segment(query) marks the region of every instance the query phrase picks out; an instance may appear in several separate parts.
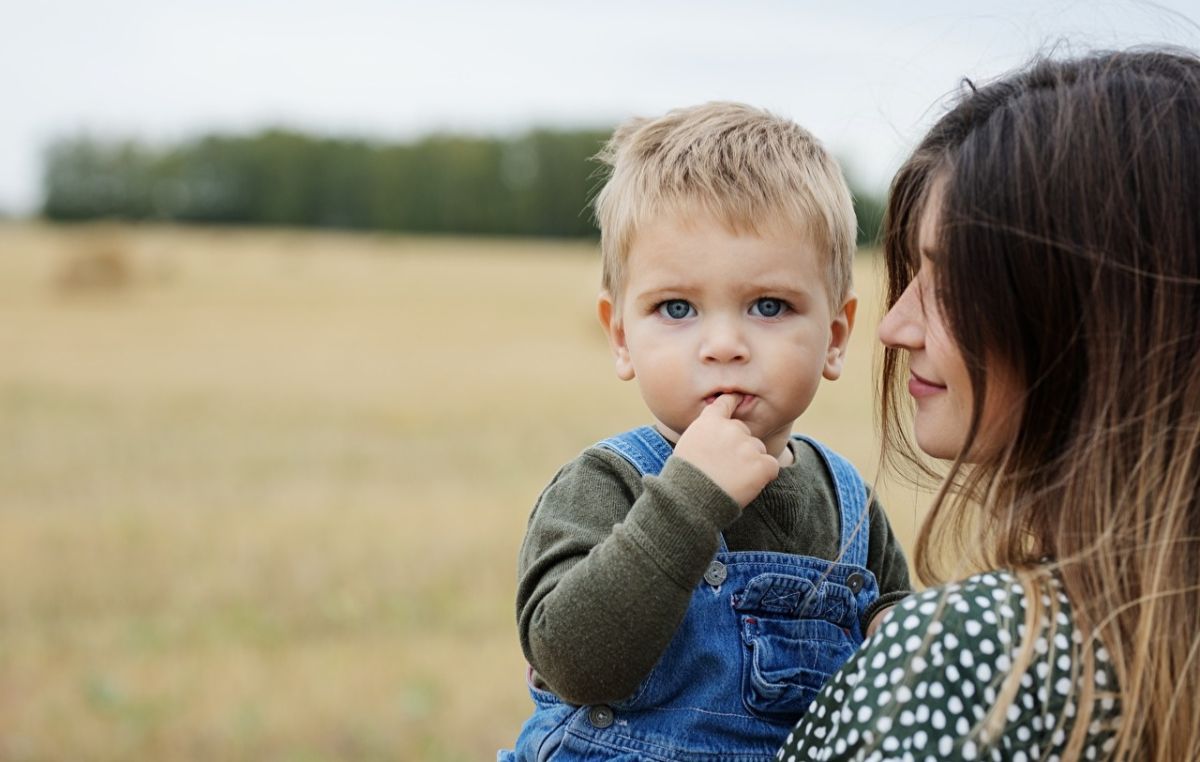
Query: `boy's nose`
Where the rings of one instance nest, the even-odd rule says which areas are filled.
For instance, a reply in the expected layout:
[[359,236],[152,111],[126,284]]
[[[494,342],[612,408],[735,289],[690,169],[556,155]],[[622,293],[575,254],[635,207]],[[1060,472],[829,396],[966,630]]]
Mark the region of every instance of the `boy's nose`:
[[714,320],[706,328],[704,339],[701,350],[702,358],[705,362],[714,362],[725,363],[746,361],[749,356],[749,348],[742,333],[737,326],[728,321],[722,320]]

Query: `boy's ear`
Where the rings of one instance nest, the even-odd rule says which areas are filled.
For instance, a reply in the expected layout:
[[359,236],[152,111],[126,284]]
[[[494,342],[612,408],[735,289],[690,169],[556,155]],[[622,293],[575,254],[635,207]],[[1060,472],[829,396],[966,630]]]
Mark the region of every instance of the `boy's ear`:
[[851,291],[831,323],[831,338],[823,371],[823,377],[828,380],[837,380],[841,375],[850,337],[854,324],[858,300],[855,294]]
[[602,291],[599,296],[598,303],[598,315],[607,337],[609,344],[614,356],[616,373],[619,379],[627,381],[633,379],[635,375],[625,338],[624,328],[612,295],[606,291]]

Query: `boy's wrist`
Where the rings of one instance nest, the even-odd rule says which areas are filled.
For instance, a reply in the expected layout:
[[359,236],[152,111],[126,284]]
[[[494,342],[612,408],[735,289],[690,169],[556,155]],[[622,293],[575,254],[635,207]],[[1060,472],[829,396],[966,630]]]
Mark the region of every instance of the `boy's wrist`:
[[711,531],[721,532],[741,514],[741,507],[734,498],[701,469],[685,459],[672,456],[667,461],[658,478],[667,483],[680,494],[682,505],[690,520],[703,520]]
[[875,609],[870,618],[865,631],[865,637],[870,638],[877,631],[885,617],[889,614],[894,606],[893,604],[888,604]]
[[683,589],[693,589],[717,550],[720,532],[740,514],[740,509],[732,499],[694,467],[679,459],[669,458],[660,475],[644,477],[645,492],[623,523],[624,531],[661,570]]
[[898,590],[881,594],[876,600],[869,605],[863,613],[861,621],[863,632],[869,634],[874,631],[872,626],[882,621],[888,611],[902,600],[912,594],[909,590]]

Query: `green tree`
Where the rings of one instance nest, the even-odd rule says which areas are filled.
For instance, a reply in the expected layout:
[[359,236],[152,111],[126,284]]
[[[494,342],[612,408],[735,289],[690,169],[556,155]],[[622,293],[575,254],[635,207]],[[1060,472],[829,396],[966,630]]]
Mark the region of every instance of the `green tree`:
[[[102,141],[83,136],[55,142],[46,153],[44,215],[51,219],[71,220],[107,217],[130,219],[165,219],[201,223],[256,224],[452,233],[584,237],[597,235],[590,206],[599,182],[599,167],[592,158],[609,135],[609,130],[535,130],[507,138],[436,134],[407,144],[317,137],[289,130],[269,130],[248,136],[213,135],[157,150],[129,141]],[[883,207],[881,199],[860,190],[854,194],[861,244],[876,241]]]

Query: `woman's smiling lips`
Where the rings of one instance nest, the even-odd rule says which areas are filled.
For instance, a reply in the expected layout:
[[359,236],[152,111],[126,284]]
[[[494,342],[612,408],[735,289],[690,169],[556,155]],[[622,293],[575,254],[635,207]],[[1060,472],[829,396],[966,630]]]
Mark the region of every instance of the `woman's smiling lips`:
[[925,378],[910,370],[910,378],[908,384],[909,393],[915,398],[919,399],[946,391],[946,386],[937,384]]

